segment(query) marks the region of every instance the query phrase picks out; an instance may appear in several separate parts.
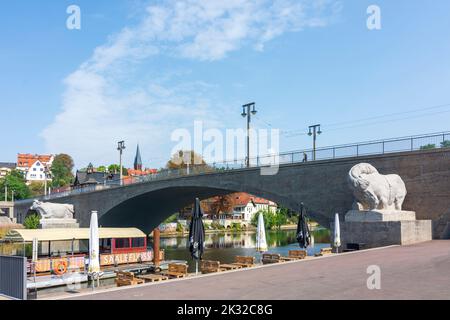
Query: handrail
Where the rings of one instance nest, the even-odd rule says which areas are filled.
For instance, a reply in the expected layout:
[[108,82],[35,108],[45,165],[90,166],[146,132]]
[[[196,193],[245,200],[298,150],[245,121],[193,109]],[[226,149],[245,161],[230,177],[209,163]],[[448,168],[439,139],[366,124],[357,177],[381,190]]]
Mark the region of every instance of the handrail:
[[[306,160],[300,156],[306,154],[306,158],[312,159],[314,149],[306,149],[254,157],[249,159],[250,167],[254,169],[260,167],[271,165],[262,161],[263,159],[274,158],[278,158],[278,163],[271,164],[287,164],[306,162],[310,163],[315,161],[372,155],[393,153],[394,152],[404,152],[437,148],[443,148],[450,147],[450,131],[443,132],[386,139],[369,141],[350,144],[344,144],[318,148],[315,151],[315,160]],[[218,163],[198,165],[194,165],[189,168],[175,169],[164,169],[154,174],[144,176],[123,178],[121,184],[119,180],[105,180],[104,184],[95,185],[78,188],[73,188],[69,190],[42,196],[34,197],[43,200],[49,200],[79,194],[114,188],[152,181],[156,181],[196,175],[206,173],[220,172],[239,169],[246,169],[246,159],[233,159]],[[15,201],[18,203],[31,200],[29,199]],[[348,153],[338,153],[344,149],[348,150]],[[364,150],[368,148],[372,146],[372,150]],[[285,160],[286,157],[290,159]]]

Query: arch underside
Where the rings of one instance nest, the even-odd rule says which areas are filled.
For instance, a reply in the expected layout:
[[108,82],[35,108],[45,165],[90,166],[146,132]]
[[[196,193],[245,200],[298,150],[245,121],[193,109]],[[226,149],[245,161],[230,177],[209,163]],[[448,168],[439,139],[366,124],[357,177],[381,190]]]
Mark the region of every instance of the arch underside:
[[[147,233],[151,232],[155,228],[168,217],[183,208],[193,203],[196,197],[202,200],[217,196],[244,191],[195,186],[185,187],[173,187],[156,190],[141,194],[131,198],[117,205],[103,214],[99,218],[99,225],[106,227],[136,227]],[[298,211],[298,201],[293,202],[276,195],[270,195],[265,192],[254,192],[246,191],[256,196],[265,198],[294,211]],[[307,213],[313,219],[327,226],[328,220],[312,212]]]

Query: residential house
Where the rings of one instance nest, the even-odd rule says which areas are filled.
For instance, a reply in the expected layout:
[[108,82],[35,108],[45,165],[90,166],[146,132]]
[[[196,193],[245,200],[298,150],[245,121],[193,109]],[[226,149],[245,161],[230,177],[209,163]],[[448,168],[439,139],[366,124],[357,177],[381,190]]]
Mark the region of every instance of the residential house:
[[52,181],[51,177],[50,170],[54,157],[53,155],[22,154],[18,154],[17,161],[17,165],[16,169],[23,173],[27,183],[28,184],[32,182],[39,182]]
[[96,171],[91,162],[85,170],[77,170],[73,187],[77,188],[89,186],[104,185],[120,185],[120,173],[114,173],[102,172]]
[[269,212],[275,213],[277,209],[277,205],[276,203],[266,199],[254,196],[250,194],[241,192],[232,194],[233,198],[234,205],[232,214],[234,219],[240,219],[245,222],[250,222],[255,214],[261,210],[271,211]]
[[16,163],[0,162],[0,178],[3,177],[4,177],[10,173],[10,172],[16,168]]

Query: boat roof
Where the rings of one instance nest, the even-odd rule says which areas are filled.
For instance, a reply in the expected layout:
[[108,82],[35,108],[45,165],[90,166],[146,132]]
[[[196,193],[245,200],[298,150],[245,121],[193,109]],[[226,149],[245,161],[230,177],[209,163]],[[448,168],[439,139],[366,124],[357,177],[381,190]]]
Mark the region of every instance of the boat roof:
[[[3,240],[15,242],[32,242],[34,237],[41,241],[55,241],[74,240],[84,240],[89,239],[89,228],[56,228],[52,229],[11,229],[5,236]],[[137,228],[99,228],[99,239],[112,238],[137,238],[146,237],[146,234]]]

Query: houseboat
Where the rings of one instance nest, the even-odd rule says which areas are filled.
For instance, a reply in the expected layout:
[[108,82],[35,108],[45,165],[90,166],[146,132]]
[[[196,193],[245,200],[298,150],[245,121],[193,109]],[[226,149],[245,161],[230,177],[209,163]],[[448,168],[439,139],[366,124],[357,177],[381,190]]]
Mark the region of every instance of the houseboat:
[[[36,274],[37,276],[50,275],[63,275],[69,272],[85,272],[89,256],[89,228],[76,228],[72,229],[13,229],[8,232],[2,242],[18,243],[23,244],[24,252],[28,259],[28,270],[29,274]],[[149,265],[153,258],[153,251],[147,249],[147,235],[140,230],[135,228],[99,228],[99,237],[100,263],[102,270],[106,270],[125,265]],[[38,244],[38,251],[34,262],[32,259],[33,253],[32,248],[33,238]],[[160,261],[164,261],[164,251],[160,250]]]

